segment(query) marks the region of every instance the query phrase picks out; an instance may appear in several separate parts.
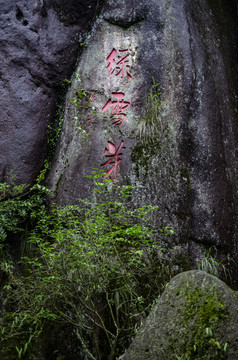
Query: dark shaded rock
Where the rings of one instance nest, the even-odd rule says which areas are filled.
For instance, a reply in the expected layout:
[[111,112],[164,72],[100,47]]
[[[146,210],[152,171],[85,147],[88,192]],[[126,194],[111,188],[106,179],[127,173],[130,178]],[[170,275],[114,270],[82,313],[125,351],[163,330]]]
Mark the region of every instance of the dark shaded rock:
[[96,15],[99,10],[101,6],[102,1],[94,0],[86,0],[82,1],[76,0],[49,0],[55,10],[57,14],[63,22],[67,25],[79,24],[81,28],[89,28],[90,23],[89,21],[96,18]]
[[[170,225],[176,229],[177,239],[188,247],[193,261],[203,253],[196,244],[209,247],[213,245],[220,249],[220,255],[227,254],[237,257],[238,172],[237,155],[238,128],[237,65],[237,5],[233,0],[227,2],[210,0],[188,1],[169,1],[142,0],[136,2],[132,1],[106,1],[82,54],[71,88],[68,93],[63,131],[48,183],[54,191],[54,200],[61,204],[77,202],[77,198],[86,196],[91,193],[92,183],[84,176],[90,174],[94,168],[102,168],[105,158],[104,150],[110,141],[117,149],[123,140],[124,147],[117,174],[118,183],[144,186],[134,193],[133,202],[138,205],[158,205],[159,209],[153,220],[155,225]],[[161,110],[153,128],[148,124],[141,139],[138,134],[146,107],[145,100],[153,83],[152,76],[160,86],[162,102]],[[126,110],[126,120],[122,126],[113,126],[109,110],[104,114],[103,107],[115,92],[122,92],[130,105]],[[110,78],[107,58],[113,50],[128,50],[128,64],[132,78],[115,76],[117,69]],[[87,103],[86,98],[74,107],[75,93],[83,93],[83,89],[96,99]],[[108,118],[102,118],[106,113]]]
[[185,359],[212,360],[222,359],[233,360],[237,358],[238,350],[238,328],[237,324],[238,308],[238,299],[237,292],[234,292],[220,280],[213,276],[201,271],[189,271],[178,275],[172,279],[137,334],[131,346],[123,357],[123,360],[162,360],[179,359]]
[[[89,1],[80,7],[90,7],[90,11],[81,12],[77,4],[77,19],[68,26],[63,23],[57,12],[61,10],[54,1],[54,8],[50,1],[40,0],[31,1],[23,0],[16,1],[9,0],[0,2],[0,17],[1,27],[0,46],[1,50],[0,55],[1,64],[0,77],[0,106],[1,110],[0,121],[0,181],[9,181],[12,176],[17,184],[22,183],[31,184],[40,170],[46,155],[47,141],[47,125],[54,116],[62,82],[66,78],[70,76],[76,61],[80,42],[88,30],[96,12],[96,1]],[[67,14],[74,12],[73,3],[68,1],[66,6]],[[64,5],[63,0],[60,7]]]
[[147,15],[149,11],[149,7],[146,1],[141,1],[134,3],[126,1],[121,1],[115,0],[112,5],[109,1],[103,15],[103,19],[112,24],[117,25],[123,28],[127,28],[146,19]]

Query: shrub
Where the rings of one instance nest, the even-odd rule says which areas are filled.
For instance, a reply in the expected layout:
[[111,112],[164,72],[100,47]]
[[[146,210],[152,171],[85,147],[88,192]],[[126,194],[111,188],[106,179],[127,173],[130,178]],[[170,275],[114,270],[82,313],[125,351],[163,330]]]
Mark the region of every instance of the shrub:
[[[55,328],[58,333],[62,330],[69,341],[57,349],[51,349],[51,358],[59,357],[90,359],[116,359],[129,344],[144,316],[148,314],[155,300],[172,274],[158,239],[158,233],[163,239],[172,234],[173,230],[169,228],[152,231],[147,224],[151,212],[156,208],[149,206],[133,209],[127,201],[133,188],[129,186],[118,186],[110,181],[96,182],[97,188],[94,195],[94,201],[81,200],[80,204],[61,207],[55,206],[47,212],[37,210],[38,220],[28,237],[30,248],[20,259],[18,272],[14,271],[13,264],[8,260],[8,280],[3,289],[3,306],[0,335],[2,342],[0,353],[2,359],[20,358],[29,359],[45,359],[48,355],[42,349],[47,346],[42,343],[51,343],[47,339],[49,329]],[[78,348],[73,350],[71,341],[76,341]],[[34,207],[29,215],[30,219],[34,213]],[[56,355],[52,355],[54,350]]]

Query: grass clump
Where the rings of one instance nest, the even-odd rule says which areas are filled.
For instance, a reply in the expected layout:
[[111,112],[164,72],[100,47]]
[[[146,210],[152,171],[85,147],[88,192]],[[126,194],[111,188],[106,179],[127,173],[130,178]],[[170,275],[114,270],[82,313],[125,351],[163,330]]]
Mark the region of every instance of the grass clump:
[[197,268],[219,278],[221,278],[228,283],[231,283],[231,273],[230,271],[225,264],[225,262],[229,262],[229,257],[218,260],[217,251],[216,247],[212,246],[207,250],[205,250],[204,254],[200,262],[197,263]]
[[146,111],[144,115],[140,120],[138,127],[139,135],[140,139],[150,139],[154,137],[163,130],[162,122],[160,118],[160,114],[164,106],[164,103],[161,98],[161,93],[159,90],[159,83],[156,83],[154,77],[152,77],[153,84],[147,96],[146,101]]

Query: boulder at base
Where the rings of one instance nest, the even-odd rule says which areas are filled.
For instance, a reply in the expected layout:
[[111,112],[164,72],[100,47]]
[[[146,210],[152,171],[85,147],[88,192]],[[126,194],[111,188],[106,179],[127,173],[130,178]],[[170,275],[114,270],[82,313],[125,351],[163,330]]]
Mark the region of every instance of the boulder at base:
[[238,359],[238,325],[237,321],[238,299],[237,292],[232,291],[224,282],[213,276],[201,271],[189,271],[180,274],[173,278],[151,312],[139,331],[130,347],[123,357],[123,360],[171,360],[175,359],[184,360],[222,360],[220,359],[233,360]]

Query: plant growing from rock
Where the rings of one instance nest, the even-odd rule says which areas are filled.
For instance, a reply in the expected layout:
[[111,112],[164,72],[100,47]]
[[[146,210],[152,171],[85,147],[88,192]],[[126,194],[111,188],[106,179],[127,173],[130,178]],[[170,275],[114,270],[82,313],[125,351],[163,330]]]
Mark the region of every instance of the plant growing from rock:
[[146,101],[146,111],[144,115],[140,120],[138,125],[139,135],[140,139],[148,139],[152,138],[156,135],[163,130],[162,121],[161,123],[160,114],[164,106],[164,103],[161,98],[161,93],[159,90],[159,83],[155,83],[154,77],[152,77],[153,84],[147,96]]
[[227,283],[231,282],[231,273],[227,266],[226,267],[225,262],[229,261],[229,257],[218,260],[217,255],[217,250],[215,246],[211,246],[208,250],[205,250],[204,254],[200,262],[197,263],[197,265],[198,269],[206,272],[219,278],[219,277],[224,278],[224,279]]

